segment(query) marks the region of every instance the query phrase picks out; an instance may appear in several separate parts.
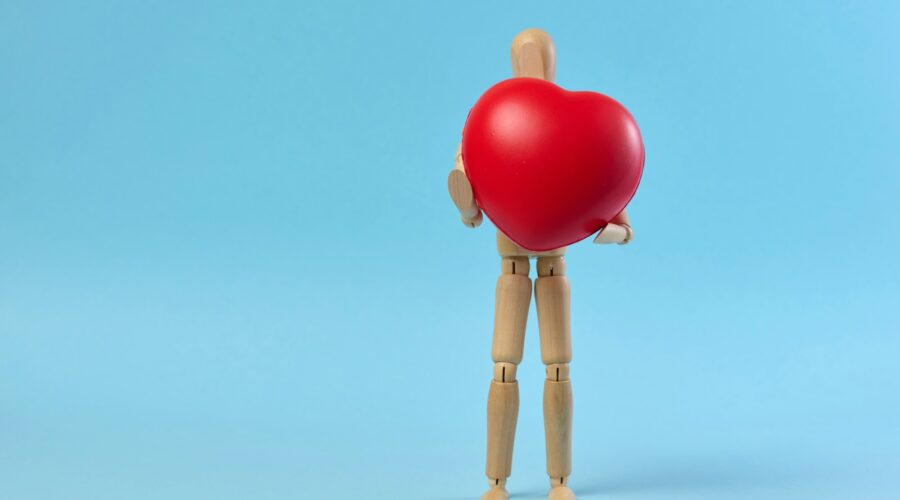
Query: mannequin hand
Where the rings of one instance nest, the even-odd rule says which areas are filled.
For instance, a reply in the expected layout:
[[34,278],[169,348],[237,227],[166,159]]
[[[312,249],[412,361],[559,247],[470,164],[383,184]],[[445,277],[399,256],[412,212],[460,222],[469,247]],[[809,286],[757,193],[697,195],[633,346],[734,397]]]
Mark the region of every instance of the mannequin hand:
[[448,187],[452,201],[453,201],[460,213],[462,222],[466,225],[473,228],[479,226],[483,219],[483,215],[475,200],[471,186],[464,172],[458,169],[453,169],[448,176]]
[[627,244],[633,239],[633,233],[631,227],[627,225],[622,225],[610,223],[603,228],[602,228],[593,241],[596,244],[610,244],[614,243],[622,245]]
[[475,217],[468,218],[464,216],[461,216],[461,220],[463,224],[471,228],[476,228],[482,223],[483,219],[483,214],[479,211]]
[[460,213],[462,222],[467,226],[473,228],[478,227],[481,223],[483,219],[483,215],[475,199],[471,185],[465,173],[459,149],[456,156],[456,164],[454,169],[449,173],[448,180],[448,189],[452,200],[456,206]]

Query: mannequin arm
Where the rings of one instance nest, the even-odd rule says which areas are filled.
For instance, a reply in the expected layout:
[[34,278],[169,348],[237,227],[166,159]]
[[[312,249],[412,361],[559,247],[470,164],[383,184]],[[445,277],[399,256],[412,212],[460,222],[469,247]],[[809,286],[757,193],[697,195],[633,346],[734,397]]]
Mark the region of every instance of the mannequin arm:
[[474,228],[480,225],[483,219],[483,215],[475,200],[472,188],[466,175],[461,155],[461,146],[457,150],[454,169],[449,173],[448,180],[448,188],[450,196],[460,213],[461,219],[464,224],[469,227]]
[[621,245],[628,244],[633,238],[633,233],[627,213],[624,209],[604,227],[600,231],[593,241],[595,244],[607,244],[616,243]]

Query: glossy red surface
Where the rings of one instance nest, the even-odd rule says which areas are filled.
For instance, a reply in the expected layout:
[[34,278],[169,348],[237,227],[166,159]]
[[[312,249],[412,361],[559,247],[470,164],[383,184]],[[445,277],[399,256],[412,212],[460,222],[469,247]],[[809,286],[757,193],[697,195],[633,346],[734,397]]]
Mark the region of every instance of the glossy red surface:
[[634,194],[640,181],[644,162],[644,149],[639,129],[631,114],[618,102],[602,94],[591,92],[569,92],[548,81],[530,78],[514,78],[497,84],[484,93],[471,110],[463,132],[462,147],[463,161],[477,200],[484,212],[503,233],[520,246],[533,251],[551,250],[579,241],[596,232],[623,210]]

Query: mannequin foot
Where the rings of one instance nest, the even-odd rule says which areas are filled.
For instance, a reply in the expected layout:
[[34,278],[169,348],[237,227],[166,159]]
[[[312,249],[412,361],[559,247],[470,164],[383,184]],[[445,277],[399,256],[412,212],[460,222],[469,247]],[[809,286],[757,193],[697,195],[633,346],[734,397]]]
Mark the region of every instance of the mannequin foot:
[[548,500],[576,500],[576,496],[572,490],[566,486],[556,486],[551,489],[548,495]]
[[487,492],[482,495],[481,500],[509,500],[509,494],[506,489],[502,486],[492,486]]

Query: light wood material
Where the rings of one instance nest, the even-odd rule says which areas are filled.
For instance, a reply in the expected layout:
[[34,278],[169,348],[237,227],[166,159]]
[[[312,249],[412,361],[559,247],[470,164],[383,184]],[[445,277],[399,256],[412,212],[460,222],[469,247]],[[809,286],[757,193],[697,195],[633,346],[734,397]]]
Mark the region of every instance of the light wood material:
[[550,484],[551,488],[555,488],[568,485],[569,481],[569,477],[554,477],[556,478],[550,477]]
[[498,229],[496,238],[498,254],[502,257],[528,257],[551,256],[561,256],[566,254],[566,247],[542,252],[537,252],[525,249],[517,245],[502,233]]
[[[504,486],[491,486],[490,490],[484,494],[481,498],[481,500],[509,500],[509,494]],[[489,479],[489,483],[493,483],[493,480]]]
[[539,277],[550,276],[562,276],[566,274],[566,268],[565,259],[561,256],[540,256],[537,260],[537,271]]
[[513,363],[501,362],[497,362],[494,366],[493,376],[495,381],[502,382],[511,382],[516,380],[517,369],[517,365]]
[[626,245],[632,241],[634,236],[627,211],[624,208],[618,215],[611,220],[607,226],[600,231],[592,242],[599,244],[607,244],[614,243],[622,245]]
[[514,75],[518,77],[528,77],[539,78],[551,81],[555,81],[556,57],[555,44],[547,33],[539,29],[526,29],[518,34],[512,42],[510,54]]
[[[539,276],[535,282],[535,298],[538,318],[542,361],[545,365],[556,364],[564,364],[570,362],[572,357],[572,352],[570,330],[570,286],[566,275]],[[542,266],[539,258],[538,267],[540,272]]]
[[535,281],[535,298],[538,316],[542,360],[546,366],[546,377],[544,388],[544,416],[547,459],[547,471],[552,484],[557,486],[551,490],[550,498],[574,498],[574,494],[565,485],[568,477],[571,473],[572,451],[572,393],[568,364],[572,357],[570,326],[570,287],[567,276],[564,257],[539,257],[537,263],[538,277]]
[[471,219],[480,218],[481,212],[475,200],[471,186],[464,172],[457,169],[452,169],[448,176],[448,189],[451,199],[464,219]]
[[460,213],[461,219],[464,224],[473,228],[479,226],[483,219],[483,214],[478,206],[470,183],[466,175],[461,152],[461,143],[457,150],[455,158],[455,165],[448,175],[448,189],[451,199]]
[[503,274],[498,279],[496,289],[494,333],[492,351],[492,359],[496,362],[508,362],[517,364],[521,361],[523,352],[525,331],[531,296],[531,280],[526,276],[518,274]]
[[566,486],[557,486],[552,488],[548,496],[548,500],[576,500],[576,497],[573,491]]
[[[519,33],[514,39],[511,45],[510,53],[514,76],[538,78],[554,82],[556,66],[556,53],[555,46],[550,36],[541,29],[526,29]],[[536,252],[521,248],[498,230],[497,235],[497,244],[498,252],[502,257],[519,256],[533,257],[541,255],[565,255],[565,247],[554,250],[542,252]]]
[[617,216],[613,218],[610,222],[616,224],[630,227],[631,223],[626,209],[623,209]]
[[[500,276],[497,283],[492,357],[495,362],[488,400],[488,430],[486,471],[491,487],[482,500],[508,500],[505,484],[510,473],[519,399],[516,371],[523,354],[525,328],[530,304],[531,289],[529,257],[535,257],[538,277],[533,285],[540,332],[541,358],[546,367],[543,405],[547,459],[547,470],[551,483],[549,500],[575,500],[575,495],[567,486],[572,467],[572,416],[573,402],[569,366],[572,356],[570,325],[570,286],[566,276],[565,247],[547,252],[533,252],[518,246],[498,230],[497,235],[497,249],[502,258]],[[513,41],[510,51],[514,75],[518,77],[533,77],[553,81],[555,77],[556,55],[552,39],[542,30],[530,29],[519,33]],[[459,210],[464,222],[480,223],[482,214],[466,176],[461,154],[458,149],[455,167],[448,182],[451,197]],[[623,209],[596,238],[595,242],[627,243],[633,238],[628,215]]]
[[530,262],[528,257],[509,257],[501,259],[501,272],[504,274],[519,274],[527,277],[529,275],[530,267]]
[[487,457],[486,466],[486,474],[489,478],[504,479],[510,476],[511,472],[512,457],[519,402],[518,382],[504,383],[492,381],[489,392],[488,405]]
[[630,230],[625,226],[609,223],[599,232],[593,241],[596,244],[626,244],[630,239]]
[[473,217],[460,216],[460,218],[463,224],[471,228],[476,228],[482,224],[483,220],[483,216],[482,212],[478,212],[478,214]]
[[531,296],[532,283],[528,276],[530,265],[527,257],[502,258],[501,273],[497,281],[495,305],[495,316],[492,357],[495,362],[493,379],[490,388],[488,402],[488,417],[486,473],[495,484],[482,498],[505,498],[506,492],[501,483],[510,475],[518,407],[518,386],[516,380],[516,366],[522,359],[526,325]]
[[553,381],[562,381],[569,380],[569,365],[566,363],[560,363],[558,364],[550,364],[546,365],[546,379]]
[[571,474],[572,466],[572,415],[573,407],[571,382],[567,380],[558,382],[545,379],[544,394],[544,414],[547,462],[547,472],[550,477],[552,484],[564,484],[566,478]]
[[[455,158],[454,169],[459,170],[465,172],[465,169],[462,154],[462,145],[460,140],[460,144],[459,144],[455,154]],[[461,132],[464,132],[464,127],[463,129]]]

